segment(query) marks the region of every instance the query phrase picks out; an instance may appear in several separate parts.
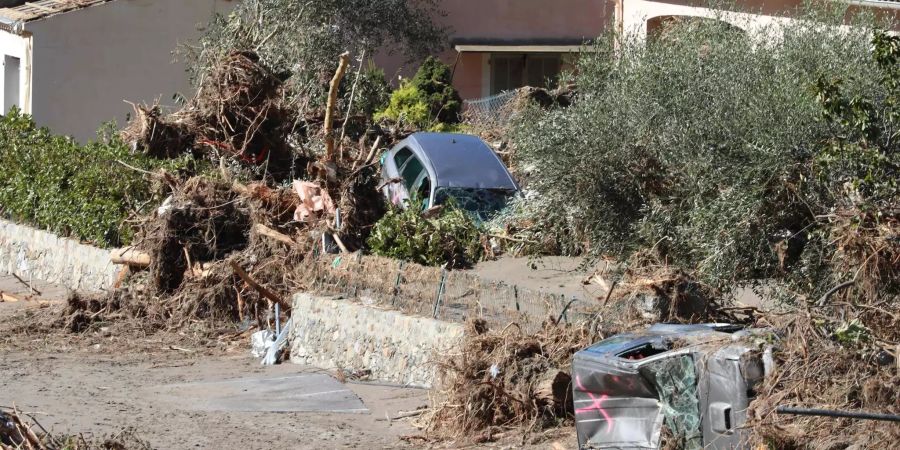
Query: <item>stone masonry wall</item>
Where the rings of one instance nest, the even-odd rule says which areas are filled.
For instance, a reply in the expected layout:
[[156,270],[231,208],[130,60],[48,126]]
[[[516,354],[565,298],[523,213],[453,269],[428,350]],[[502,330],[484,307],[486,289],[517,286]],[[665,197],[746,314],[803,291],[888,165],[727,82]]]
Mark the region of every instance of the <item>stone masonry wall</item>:
[[416,387],[429,387],[436,381],[433,354],[448,350],[460,340],[463,334],[463,324],[444,322],[426,318],[405,315],[397,311],[380,309],[349,301],[330,297],[316,297],[306,294],[296,294],[293,300],[291,340],[291,359],[294,363],[312,365],[323,369],[370,370],[372,378]]
[[14,273],[26,279],[30,278],[62,285],[68,288],[85,292],[94,292],[106,290],[113,285],[119,268],[110,262],[110,251],[83,244],[71,239],[62,238],[54,234],[0,219],[0,273]]

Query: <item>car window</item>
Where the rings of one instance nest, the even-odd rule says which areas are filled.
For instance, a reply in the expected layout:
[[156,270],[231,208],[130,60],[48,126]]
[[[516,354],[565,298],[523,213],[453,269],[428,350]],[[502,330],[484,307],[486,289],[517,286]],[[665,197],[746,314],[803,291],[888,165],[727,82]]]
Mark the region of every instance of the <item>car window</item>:
[[428,208],[431,195],[431,185],[430,180],[426,173],[423,173],[419,180],[414,184],[414,191],[419,199],[422,201],[422,205],[423,209]]
[[394,161],[396,166],[399,170],[408,159],[412,156],[412,152],[408,148],[404,147],[397,152],[394,157]]
[[423,164],[414,156],[410,155],[405,165],[400,170],[400,176],[403,180],[403,183],[407,190],[410,191],[414,183],[419,177],[424,170]]

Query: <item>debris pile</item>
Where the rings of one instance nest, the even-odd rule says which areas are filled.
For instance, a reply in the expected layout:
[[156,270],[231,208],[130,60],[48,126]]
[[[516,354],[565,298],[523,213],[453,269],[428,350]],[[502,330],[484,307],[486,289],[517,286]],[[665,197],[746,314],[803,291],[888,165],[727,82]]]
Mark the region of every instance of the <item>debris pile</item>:
[[[160,207],[139,224],[135,245],[121,253],[118,261],[126,265],[129,278],[106,296],[86,298],[75,296],[70,298],[63,319],[65,327],[74,332],[86,331],[94,323],[114,321],[118,319],[139,319],[144,328],[178,328],[199,319],[208,319],[235,322],[252,316],[260,320],[273,301],[285,304],[281,297],[297,286],[285,279],[289,274],[283,269],[304,258],[308,241],[301,238],[301,223],[291,221],[300,202],[298,195],[288,188],[271,188],[262,183],[244,184],[203,177],[193,177],[177,184],[172,193]],[[242,273],[257,285],[263,282],[269,289],[261,290],[246,282],[234,266],[254,271],[252,276]]]
[[572,413],[570,368],[572,354],[600,338],[587,327],[563,325],[548,319],[541,331],[533,335],[526,334],[514,323],[501,330],[489,330],[484,320],[472,320],[467,323],[465,340],[439,365],[441,390],[432,398],[433,408],[425,418],[423,425],[430,439],[473,439],[477,442],[489,442],[512,430],[522,429],[537,430],[559,425],[568,419]]
[[188,153],[218,162],[223,157],[251,166],[265,165],[271,175],[280,180],[291,175],[290,171],[297,163],[294,152],[288,143],[298,123],[293,109],[286,104],[283,81],[259,62],[259,56],[252,52],[232,52],[210,71],[200,83],[197,95],[187,103],[183,109],[165,117],[158,106],[134,106],[135,118],[122,132],[122,137],[136,151],[141,151],[158,158],[172,158]]
[[900,221],[896,216],[850,215],[839,213],[835,219],[831,235],[838,246],[841,260],[854,275],[850,280],[837,285],[824,296],[798,307],[796,312],[770,318],[783,337],[777,352],[776,374],[767,380],[756,402],[751,405],[751,425],[758,441],[772,442],[777,448],[842,448],[856,446],[860,448],[892,448],[900,438],[900,429],[895,422],[829,417],[814,417],[777,413],[778,406],[891,415],[900,421],[900,287],[897,283],[900,278]]
[[150,450],[151,446],[146,442],[137,438],[133,430],[127,429],[110,437],[88,440],[83,435],[69,436],[53,435],[45,430],[33,417],[22,414],[15,408],[3,408],[0,412],[0,450],[26,449],[31,450]]
[[[391,145],[391,137],[380,135],[377,129],[355,137],[334,131],[336,97],[350,58],[344,53],[333,80],[324,121],[301,116],[302,107],[288,102],[283,80],[264,66],[255,53],[246,51],[230,53],[203,76],[197,94],[179,111],[164,116],[158,107],[135,106],[136,116],[121,135],[134,149],[158,158],[192,157],[217,163],[219,171],[181,174],[153,173],[166,198],[158,208],[136,221],[134,245],[114,257],[115,262],[128,266],[127,276],[118,282],[119,288],[101,298],[72,297],[61,321],[71,331],[84,331],[99,323],[115,319],[139,319],[143,328],[173,329],[206,320],[235,323],[255,319],[260,326],[271,319],[272,305],[279,304],[285,314],[291,310],[286,295],[304,288],[304,261],[314,254],[328,251],[351,252],[361,248],[375,223],[384,213],[384,202],[379,193],[375,156],[382,144]],[[370,149],[368,138],[375,138]]]
[[501,330],[488,330],[485,321],[475,320],[468,323],[464,340],[456,350],[439,359],[440,389],[432,399],[432,410],[422,425],[430,439],[474,439],[479,442],[491,441],[513,430],[528,433],[567,423],[572,419],[572,357],[578,351],[607,337],[644,328],[653,323],[677,323],[690,324],[714,322],[751,324],[757,311],[751,308],[731,308],[720,300],[715,290],[696,281],[686,273],[667,266],[646,264],[625,272],[622,281],[611,286],[608,296],[580,311],[581,318],[572,324],[557,323],[555,318],[546,319],[541,330],[534,334],[524,333],[516,323]]

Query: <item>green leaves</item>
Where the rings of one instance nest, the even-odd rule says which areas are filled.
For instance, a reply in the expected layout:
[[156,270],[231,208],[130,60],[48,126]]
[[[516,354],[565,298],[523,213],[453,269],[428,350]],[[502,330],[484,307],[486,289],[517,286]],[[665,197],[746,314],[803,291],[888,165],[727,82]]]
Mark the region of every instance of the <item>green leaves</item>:
[[128,243],[132,237],[132,229],[123,222],[129,214],[154,196],[150,184],[143,175],[116,162],[118,160],[147,171],[161,166],[174,170],[194,163],[185,160],[158,161],[131,154],[125,145],[109,130],[101,130],[102,140],[81,146],[68,137],[53,135],[47,128],[38,128],[30,117],[14,109],[0,119],[0,211],[6,217],[64,235],[87,241],[103,246],[118,246]]
[[[482,259],[481,231],[468,214],[452,205],[445,205],[436,218],[426,218],[415,208],[402,209],[392,208],[375,226],[367,242],[371,252],[377,255],[410,261],[423,265],[438,266],[445,264],[452,268],[469,266]],[[410,204],[418,204],[414,199]]]
[[[896,183],[879,158],[888,154],[878,142],[895,144],[898,127],[871,113],[886,110],[884,101],[892,88],[881,80],[895,68],[897,42],[884,36],[877,59],[870,54],[871,29],[863,26],[836,33],[833,24],[807,20],[742,33],[718,20],[702,20],[667,27],[665,35],[645,42],[624,36],[605,36],[596,41],[596,51],[583,54],[574,79],[580,91],[571,107],[528,111],[516,117],[511,138],[517,167],[528,168],[528,189],[535,193],[532,207],[525,208],[522,223],[539,223],[545,235],[562,236],[579,245],[558,246],[570,252],[584,251],[627,259],[636,252],[652,250],[656,258],[696,273],[702,281],[727,291],[737,284],[761,279],[798,280],[793,294],[815,296],[845,277],[833,264],[836,247],[828,234],[827,216],[834,213],[836,183],[831,182],[852,173],[863,197],[872,185]],[[833,134],[839,132],[845,145],[834,145]]]
[[443,125],[451,125],[460,123],[460,114],[462,107],[462,101],[457,91],[452,85],[450,68],[434,57],[429,57],[419,68],[414,78],[410,81],[405,81],[391,96],[389,105],[384,111],[376,115],[376,119],[385,118],[412,125],[418,129],[429,130],[434,129],[441,130]]

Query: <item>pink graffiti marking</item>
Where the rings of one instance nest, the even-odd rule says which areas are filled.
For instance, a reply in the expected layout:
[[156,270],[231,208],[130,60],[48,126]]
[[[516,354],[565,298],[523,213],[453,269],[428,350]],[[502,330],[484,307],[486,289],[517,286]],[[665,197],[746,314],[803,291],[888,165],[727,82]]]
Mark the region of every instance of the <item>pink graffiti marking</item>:
[[583,408],[579,408],[574,411],[576,415],[582,414],[596,410],[602,415],[607,422],[607,432],[612,432],[613,420],[606,411],[602,408],[602,402],[606,400],[608,396],[604,394],[598,398],[592,393],[586,390],[583,386],[580,380],[580,376],[576,375],[576,387],[581,391],[587,394],[592,401],[591,405]]

